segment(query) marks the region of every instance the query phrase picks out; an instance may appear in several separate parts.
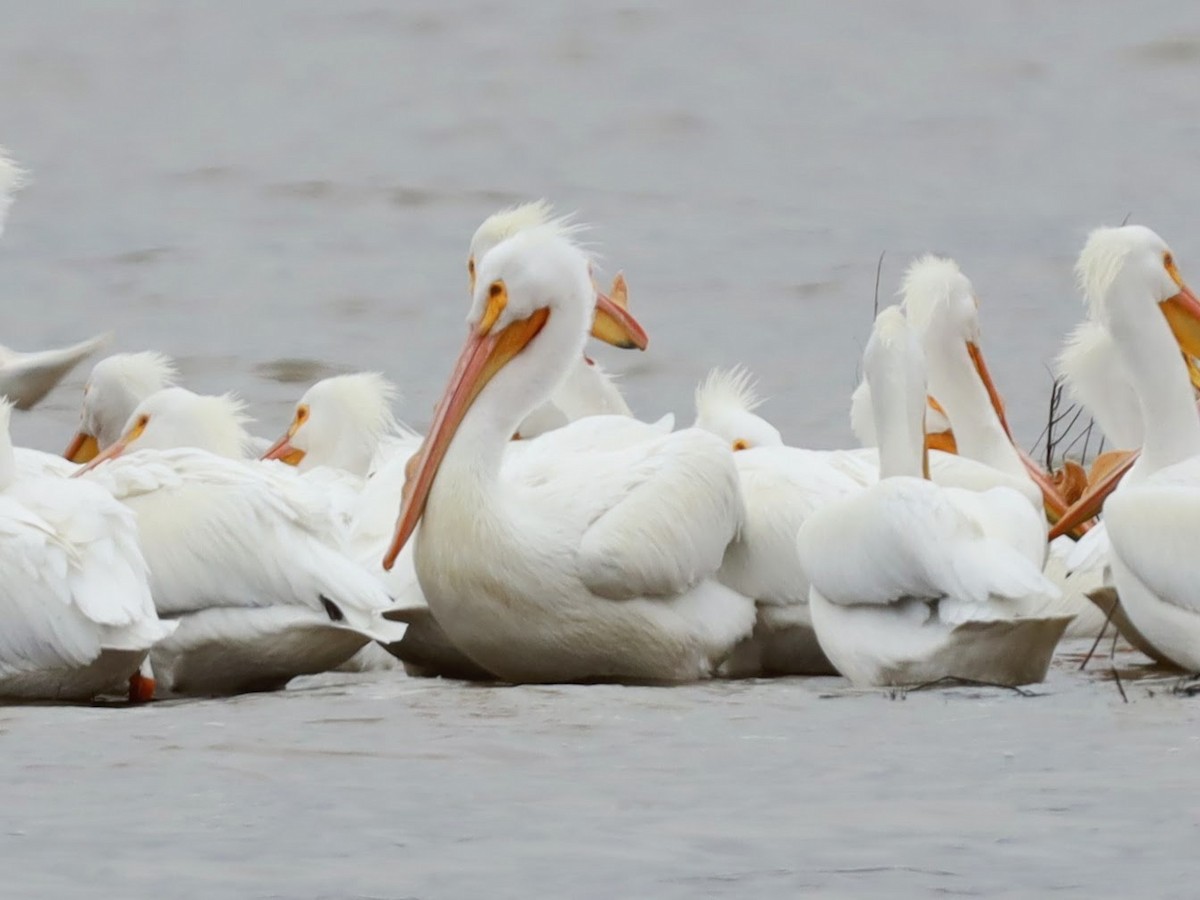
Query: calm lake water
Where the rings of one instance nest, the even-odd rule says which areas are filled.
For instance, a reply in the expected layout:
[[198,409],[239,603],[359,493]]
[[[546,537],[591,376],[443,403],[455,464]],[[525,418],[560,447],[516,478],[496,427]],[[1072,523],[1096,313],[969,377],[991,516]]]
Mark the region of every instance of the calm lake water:
[[[382,369],[404,390],[403,417],[423,427],[459,345],[466,306],[465,246],[478,221],[499,207],[543,195],[588,222],[609,273],[624,268],[652,346],[645,355],[600,350],[642,416],[691,415],[691,389],[711,365],[747,362],[771,399],[764,411],[793,443],[826,448],[850,443],[847,402],[872,316],[876,261],[882,251],[885,303],[912,255],[934,249],[957,257],[983,299],[984,343],[1019,436],[1031,444],[1041,427],[1050,380],[1045,365],[1081,311],[1070,268],[1089,228],[1131,218],[1160,230],[1193,280],[1200,280],[1196,162],[1200,136],[1200,9],[1188,2],[780,3],[485,2],[0,2],[0,142],[33,173],[0,244],[0,342],[34,348],[115,329],[117,349],[159,349],[178,357],[190,387],[242,394],[266,436],[281,429],[306,381],[342,369]],[[1137,683],[1125,705],[1112,684],[1061,666],[1035,699],[988,691],[917,694],[902,702],[818,680],[669,689],[483,689],[374,676],[320,678],[280,695],[139,709],[12,708],[0,711],[0,855],[13,896],[106,895],[288,897],[768,896],[956,893],[1023,896],[1050,891],[1190,897],[1195,885],[1197,702]],[[19,442],[60,451],[74,424],[83,371],[13,426]]]

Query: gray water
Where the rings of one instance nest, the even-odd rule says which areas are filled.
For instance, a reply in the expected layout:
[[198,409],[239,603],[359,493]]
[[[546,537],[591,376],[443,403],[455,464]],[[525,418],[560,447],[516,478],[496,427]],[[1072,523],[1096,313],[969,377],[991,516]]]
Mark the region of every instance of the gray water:
[[[588,222],[608,272],[626,270],[634,308],[653,338],[647,354],[600,350],[644,418],[672,411],[689,420],[692,387],[710,365],[748,362],[771,399],[764,410],[791,442],[821,448],[848,445],[847,401],[872,315],[876,259],[885,251],[881,300],[889,302],[907,259],[928,249],[956,256],[983,298],[984,345],[1019,436],[1031,444],[1041,427],[1050,380],[1044,366],[1081,312],[1070,269],[1088,228],[1133,216],[1170,240],[1185,274],[1200,272],[1195,167],[1200,131],[1200,9],[1190,2],[784,3],[484,2],[2,2],[0,6],[0,142],[33,173],[0,244],[0,342],[31,349],[114,329],[117,349],[159,349],[178,357],[190,387],[242,394],[266,436],[281,430],[307,381],[338,369],[382,369],[404,389],[403,417],[423,427],[462,337],[466,242],[480,219],[503,205],[543,196]],[[1124,704],[1113,683],[1061,663],[1034,699],[988,690],[913,695],[904,701],[848,691],[832,679],[674,688],[476,688],[380,676],[324,677],[277,695],[146,708],[11,708],[0,711],[0,850],[6,895],[78,895],[299,897],[758,896],[1045,892],[1190,896],[1194,885],[1196,702],[1138,682]],[[19,443],[61,450],[74,424],[83,370],[13,427]]]

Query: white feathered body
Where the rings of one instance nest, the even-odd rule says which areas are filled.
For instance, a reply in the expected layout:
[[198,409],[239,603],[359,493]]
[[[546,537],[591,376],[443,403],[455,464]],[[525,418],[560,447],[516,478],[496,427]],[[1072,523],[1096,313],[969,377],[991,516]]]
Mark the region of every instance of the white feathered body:
[[580,452],[547,459],[538,476],[499,480],[497,496],[484,503],[468,472],[441,471],[416,538],[415,567],[431,609],[453,643],[478,664],[505,680],[530,682],[618,679],[669,682],[707,677],[754,624],[753,602],[714,581],[725,549],[742,524],[743,510],[733,456],[717,437],[690,428],[617,449]]
[[814,513],[800,530],[797,549],[811,582],[812,616],[821,645],[837,669],[860,685],[909,684],[951,676],[1003,683],[1041,681],[1068,617],[1042,617],[1042,610],[1058,593],[1039,571],[1046,541],[1037,539],[1043,524],[1021,495],[1003,487],[980,493],[942,488],[921,478],[887,478],[864,492]]
[[155,674],[176,692],[219,693],[280,686],[292,677],[326,670],[346,660],[368,640],[398,640],[404,629],[381,618],[392,602],[380,584],[344,553],[341,530],[319,492],[293,473],[280,473],[274,464],[231,460],[193,449],[139,451],[108,462],[85,476],[107,489],[136,513],[142,546],[150,571],[150,585],[158,612],[181,623],[174,636],[154,649]]
[[139,549],[134,515],[97,486],[50,477],[22,476],[0,494],[0,609],[4,609],[0,631],[0,696],[40,699],[88,699],[100,693],[122,690],[127,679],[136,672],[152,646],[172,633],[174,625],[158,619],[150,594],[145,561]]

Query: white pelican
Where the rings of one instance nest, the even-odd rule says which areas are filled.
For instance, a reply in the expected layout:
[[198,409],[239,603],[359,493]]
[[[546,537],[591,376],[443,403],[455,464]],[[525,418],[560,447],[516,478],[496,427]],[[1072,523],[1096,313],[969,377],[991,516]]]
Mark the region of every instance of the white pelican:
[[[110,340],[112,334],[103,334],[64,348],[41,351],[22,352],[0,345],[0,396],[6,397],[17,409],[28,410],[46,396],[75,366]],[[0,149],[0,234],[3,233],[5,221],[15,193],[23,182],[24,172]]]
[[131,699],[146,700],[153,696],[153,683],[137,674],[151,647],[174,631],[174,624],[159,621],[151,597],[133,514],[96,485],[52,477],[18,475],[9,429],[11,404],[0,400],[0,678],[0,697],[84,700],[123,688],[128,681]]
[[[735,451],[746,507],[746,524],[728,550],[718,577],[724,584],[759,601],[759,619],[752,639],[741,645],[724,670],[729,675],[818,674],[831,670],[813,634],[808,606],[808,578],[795,550],[795,535],[806,518],[823,505],[877,482],[880,457],[875,447],[842,451],[815,451],[783,446],[778,432],[754,412],[758,404],[744,370],[731,373],[713,372],[697,391],[697,423],[724,438]],[[929,452],[930,476],[936,485],[981,491],[1004,485],[1027,496],[1032,508],[1041,509],[1043,494],[1030,477],[997,412],[1000,402],[978,348],[978,325],[971,285],[952,262],[929,256],[915,262],[905,274],[904,302],[920,309],[928,351],[946,361],[941,369],[954,377],[941,389],[948,395],[947,413],[961,418],[968,449],[1005,466],[1001,469],[982,461],[938,450]],[[1031,560],[1041,567],[1046,555],[1045,535],[1022,530],[1015,538]],[[924,444],[947,446],[937,435],[927,433]],[[1078,600],[1070,613],[1086,605]],[[995,447],[996,439],[1009,448]]]
[[857,685],[905,685],[953,677],[1002,684],[1034,683],[1044,678],[1053,650],[1069,618],[1039,616],[1037,611],[1057,593],[1026,549],[1044,537],[1044,522],[1019,491],[1004,486],[981,492],[939,487],[927,479],[924,420],[926,392],[921,349],[898,307],[881,311],[864,355],[864,370],[871,385],[880,456],[880,481],[868,489],[816,509],[800,528],[797,543],[800,560],[810,580],[812,618],[820,644],[839,671]]
[[86,463],[117,440],[137,405],[152,394],[177,383],[178,373],[173,360],[162,353],[146,352],[113,354],[95,364],[84,387],[79,430],[62,456],[75,463]]
[[1067,529],[1111,492],[1103,506],[1112,576],[1123,609],[1135,628],[1160,655],[1188,671],[1200,671],[1200,605],[1194,587],[1197,571],[1189,544],[1200,525],[1200,425],[1187,365],[1179,355],[1180,349],[1194,357],[1200,354],[1200,303],[1182,280],[1169,247],[1156,233],[1140,225],[1094,230],[1079,259],[1077,273],[1093,317],[1108,329],[1139,402],[1144,438],[1140,454],[1114,491],[1119,475],[1116,471],[1092,486],[1059,525]]
[[[278,464],[232,459],[246,440],[236,400],[198,396],[180,388],[166,388],[143,401],[135,410],[125,434],[82,469],[83,478],[101,485],[136,513],[142,549],[149,567],[151,591],[160,616],[178,620],[178,631],[153,649],[154,673],[175,693],[218,694],[280,687],[294,676],[325,671],[347,660],[369,640],[398,641],[405,627],[381,618],[392,602],[380,584],[346,555],[326,498],[303,478]],[[205,441],[213,453],[193,445]]]
[[[586,416],[597,415],[632,415],[613,378],[582,352],[580,358],[569,368],[546,401],[523,420],[515,433],[523,438],[531,438]],[[469,286],[473,295],[476,282],[476,266],[489,251],[503,241],[525,229],[536,227],[552,228],[567,240],[587,227],[572,222],[570,216],[556,217],[548,201],[540,200],[507,209],[488,216],[472,236],[468,253]],[[596,312],[591,335],[605,342],[627,349],[645,349],[646,339],[639,326],[635,329],[627,312],[627,291],[623,277],[618,273],[609,295],[596,291]]]
[[586,256],[553,228],[525,229],[488,253],[479,263],[465,345],[406,488],[393,544],[383,564],[388,568],[420,524],[415,547],[416,570],[431,610],[453,644],[484,669],[512,682],[615,680],[677,682],[707,677],[754,624],[753,603],[712,580],[726,546],[741,524],[742,506],[732,454],[719,440],[697,429],[679,431],[618,450],[582,453],[549,469],[541,483],[511,483],[501,476],[502,459],[518,423],[542,402],[581,355],[596,304]]

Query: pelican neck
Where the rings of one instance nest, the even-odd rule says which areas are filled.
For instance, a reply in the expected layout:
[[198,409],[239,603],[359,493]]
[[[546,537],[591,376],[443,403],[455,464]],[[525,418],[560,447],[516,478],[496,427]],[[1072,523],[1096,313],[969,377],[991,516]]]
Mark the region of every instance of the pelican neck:
[[1109,327],[1138,399],[1143,421],[1143,448],[1137,466],[1139,473],[1146,475],[1200,454],[1200,419],[1197,415],[1193,390],[1180,351],[1164,315],[1157,308],[1148,312],[1136,285],[1128,285],[1119,279],[1110,289],[1105,302]]

